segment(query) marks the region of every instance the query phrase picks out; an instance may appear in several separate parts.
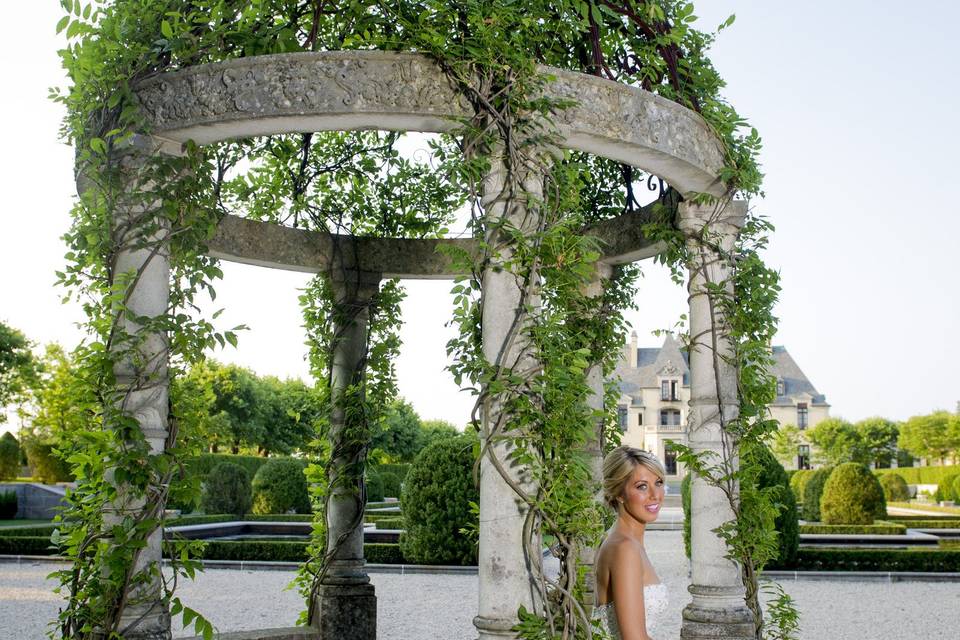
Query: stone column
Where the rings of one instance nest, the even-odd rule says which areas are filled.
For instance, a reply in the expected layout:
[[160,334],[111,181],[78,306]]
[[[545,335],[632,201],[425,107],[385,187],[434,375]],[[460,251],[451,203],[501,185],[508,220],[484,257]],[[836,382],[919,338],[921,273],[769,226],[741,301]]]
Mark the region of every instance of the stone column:
[[[726,323],[718,303],[708,295],[708,283],[722,286],[729,292],[733,291],[731,262],[729,257],[746,214],[745,202],[710,205],[700,205],[684,202],[679,206],[678,219],[691,255],[689,282],[690,376],[691,398],[689,404],[689,442],[693,451],[706,453],[715,464],[724,451],[723,426],[738,415],[737,367],[727,359],[733,354]],[[732,519],[733,514],[728,500],[720,488],[710,486],[695,474],[691,483],[692,577],[689,589],[693,601],[683,609],[682,638],[711,639],[752,639],[756,637],[753,615],[744,603],[744,590],[739,565],[725,557],[727,550],[725,543],[712,530]]]
[[322,638],[336,638],[340,640],[376,640],[376,595],[365,569],[363,542],[363,503],[359,499],[364,470],[365,443],[356,441],[348,435],[362,427],[358,423],[363,417],[344,410],[342,401],[349,387],[361,383],[364,375],[369,329],[369,309],[372,299],[379,292],[380,274],[338,270],[332,282],[337,308],[333,321],[335,329],[330,393],[332,406],[329,435],[331,445],[330,476],[331,485],[326,516],[328,552],[333,549],[333,554],[312,606],[312,625],[318,629]]
[[[607,509],[603,499],[603,491],[602,487],[603,477],[602,467],[603,461],[603,428],[604,418],[594,421],[592,437],[584,446],[583,452],[589,462],[591,473],[591,482],[596,488],[595,499],[602,509]],[[592,609],[595,599],[595,575],[594,571],[596,548],[585,548],[580,551],[579,565],[586,568],[584,601],[581,603],[589,614]],[[586,377],[591,393],[587,404],[593,411],[602,412],[604,401],[604,378],[601,363],[594,363],[587,369]],[[604,284],[613,275],[613,267],[603,263],[597,263],[593,279],[584,292],[586,296],[595,298],[603,295]]]
[[[168,313],[170,269],[167,221],[154,214],[160,203],[147,201],[151,185],[145,182],[140,170],[156,150],[150,138],[136,135],[129,146],[116,152],[120,175],[125,182],[125,193],[120,196],[114,211],[114,239],[119,248],[114,267],[112,284],[116,287],[128,282],[125,310],[117,315],[113,349],[125,356],[114,365],[115,385],[115,405],[120,412],[136,419],[152,455],[162,454],[166,448],[168,433],[168,339],[164,333],[152,333],[141,337],[142,327],[136,318],[155,318]],[[162,602],[160,576],[154,575],[150,580],[132,590],[120,615],[118,630],[128,640],[172,638],[169,611]],[[104,511],[104,525],[106,529],[122,521],[125,516],[140,513],[147,503],[147,497],[134,495],[123,486],[118,486],[118,498]],[[162,560],[162,529],[158,526],[148,537],[146,547],[139,552],[134,565],[134,573],[147,571]],[[79,186],[82,191],[87,186],[80,176]],[[164,508],[160,503],[158,516]]]
[[[528,509],[504,479],[488,455],[483,455],[480,464],[479,607],[474,622],[481,640],[491,640],[516,637],[510,629],[517,623],[517,611],[522,604],[527,610],[534,610],[535,585],[531,583],[526,561],[541,564],[540,549],[532,549],[528,558],[524,552],[523,525]],[[505,369],[523,369],[531,365],[529,356],[524,355],[526,341],[519,329],[524,326],[527,312],[521,305],[522,294],[517,276],[499,266],[513,255],[508,241],[498,228],[504,223],[520,229],[530,229],[534,222],[526,201],[504,201],[505,169],[498,151],[491,154],[491,170],[482,184],[482,201],[485,217],[485,239],[495,254],[482,275],[482,349],[487,362]],[[529,481],[523,469],[508,461],[512,446],[502,438],[512,426],[498,396],[487,397],[483,405],[481,441],[501,463],[511,480],[527,488]],[[537,175],[525,180],[525,188],[536,197],[542,192],[542,182]]]

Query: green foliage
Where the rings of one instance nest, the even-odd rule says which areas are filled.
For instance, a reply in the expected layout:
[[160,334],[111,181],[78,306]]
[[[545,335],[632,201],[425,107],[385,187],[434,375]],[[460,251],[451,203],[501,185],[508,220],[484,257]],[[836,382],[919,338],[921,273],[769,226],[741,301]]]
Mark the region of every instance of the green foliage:
[[692,497],[690,487],[692,480],[692,474],[687,473],[681,483],[681,499],[684,516],[683,529],[683,539],[686,557],[691,559],[691,539],[692,535],[691,512],[691,503]]
[[790,485],[786,472],[770,450],[763,446],[750,450],[744,457],[744,464],[758,467],[760,470],[757,476],[757,488],[770,491],[771,500],[778,510],[774,525],[778,535],[778,554],[770,561],[775,564],[788,565],[794,561],[799,545],[799,529],[796,499]]
[[304,468],[301,462],[290,459],[276,459],[269,461],[258,470],[252,481],[252,493],[253,497],[252,512],[256,514],[284,514],[291,510],[297,513],[310,513],[311,509]]
[[10,432],[6,432],[0,438],[0,480],[12,480],[18,477],[20,469],[21,452],[19,443],[15,436]]
[[38,374],[39,363],[35,359],[31,350],[31,344],[22,332],[0,321],[0,423],[6,422],[6,412],[1,410],[9,404],[22,401],[36,382]]
[[242,517],[250,510],[252,503],[252,489],[250,477],[244,467],[228,462],[223,462],[214,467],[207,476],[203,485],[201,505],[206,513],[217,514],[224,513]]
[[403,530],[405,525],[403,517],[397,518],[386,518],[378,520],[375,524],[375,528],[379,530]]
[[27,458],[34,478],[43,483],[50,484],[58,482],[66,482],[74,480],[70,464],[64,460],[56,444],[51,442],[32,440],[26,441]]
[[819,463],[834,466],[851,461],[864,462],[866,455],[860,434],[854,425],[840,418],[827,418],[806,431],[806,437],[814,447],[814,458]]
[[960,551],[946,550],[911,549],[828,549],[806,548],[799,551],[797,561],[793,566],[775,568],[808,571],[833,571],[840,572],[859,571],[902,572],[929,572],[936,573],[957,572],[960,568]]
[[825,484],[820,502],[821,521],[826,524],[859,524],[868,525],[873,523],[875,519],[886,517],[886,503],[883,490],[877,479],[864,464],[850,462],[842,464],[835,468]]
[[897,423],[881,417],[872,417],[857,422],[854,426],[860,438],[861,448],[865,464],[872,464],[877,467],[889,467],[897,457],[897,443],[899,435],[899,427]]
[[383,495],[386,497],[392,497],[399,498],[401,494],[402,486],[400,478],[392,472],[386,471],[381,471],[376,475],[379,477],[383,490]]
[[960,502],[960,495],[955,488],[956,483],[960,478],[960,473],[953,472],[943,475],[938,483],[936,491],[934,495],[934,500],[938,502],[943,501],[949,501]]
[[938,411],[931,414],[912,417],[901,425],[899,431],[898,445],[916,457],[939,461],[942,465],[948,456],[956,457],[960,450],[960,416],[944,411]]
[[787,424],[782,426],[773,433],[770,439],[769,445],[773,453],[782,464],[787,465],[795,462],[799,445],[804,442],[800,431],[796,426]]
[[[800,525],[800,534],[846,534],[869,535],[901,535],[906,533],[906,525],[899,523],[885,522],[877,520],[872,524],[865,525],[815,524],[808,524]],[[790,563],[780,563],[780,566],[789,566]]]
[[906,501],[910,499],[909,490],[907,484],[903,477],[894,473],[879,475],[878,478],[887,502],[894,501]]
[[796,470],[790,478],[790,486],[794,494],[797,503],[802,505],[805,487],[808,481],[814,472],[813,470],[804,470]]
[[[960,529],[960,518],[954,519],[909,519],[897,520],[897,524],[901,525],[908,528],[925,529]],[[912,517],[910,516],[903,516],[906,518]],[[924,516],[924,518],[929,518],[929,516]]]
[[466,435],[456,438],[441,440],[432,444],[417,456],[405,481],[402,499],[405,527],[400,543],[403,555],[412,562],[422,564],[474,565],[477,561],[477,549],[475,544],[460,533],[461,529],[476,521],[469,504],[479,502],[479,494],[473,480],[474,440]]
[[[409,463],[398,463],[396,464],[379,464],[372,467],[371,468],[378,472],[388,472],[398,477],[401,482],[404,480],[411,466]],[[391,496],[395,498],[400,496]]]
[[940,484],[946,475],[952,475],[960,472],[960,466],[952,465],[934,466],[912,467],[888,469],[876,469],[872,471],[879,476],[894,473],[903,477],[908,484]]
[[402,462],[411,462],[423,447],[425,443],[422,425],[418,415],[410,404],[404,400],[397,400],[389,405],[386,415],[372,435],[371,447],[386,453],[389,461]]
[[380,473],[373,472],[368,472],[365,483],[366,496],[369,500],[376,501],[381,501],[385,498],[384,491],[384,484]]
[[814,471],[807,479],[803,489],[803,498],[801,510],[801,517],[808,522],[817,522],[821,520],[820,503],[824,487],[833,470],[833,467],[825,467]]
[[12,491],[0,491],[0,520],[14,519],[18,510],[18,501],[16,492]]

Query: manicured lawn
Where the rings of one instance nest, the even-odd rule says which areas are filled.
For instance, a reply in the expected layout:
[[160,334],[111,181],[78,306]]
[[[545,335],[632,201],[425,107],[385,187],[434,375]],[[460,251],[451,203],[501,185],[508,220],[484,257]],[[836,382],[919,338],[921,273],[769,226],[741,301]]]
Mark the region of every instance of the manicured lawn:
[[955,515],[960,515],[960,507],[944,507],[937,505],[930,505],[914,502],[888,502],[887,505],[891,507],[927,511],[937,512]]
[[11,520],[0,520],[0,527],[18,527],[31,525],[50,524],[51,520],[33,519],[15,519]]

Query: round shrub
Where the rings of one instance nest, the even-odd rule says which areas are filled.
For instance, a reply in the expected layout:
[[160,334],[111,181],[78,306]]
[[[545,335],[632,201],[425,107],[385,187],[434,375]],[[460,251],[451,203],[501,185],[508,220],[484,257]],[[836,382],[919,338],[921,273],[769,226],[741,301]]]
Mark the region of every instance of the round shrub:
[[298,460],[288,458],[269,461],[258,469],[252,483],[252,510],[254,514],[283,514],[292,510],[297,513],[310,513],[311,509],[306,479],[304,473],[304,465]]
[[813,470],[804,469],[794,471],[790,478],[790,486],[795,498],[796,504],[803,504],[804,489],[808,481],[814,472]]
[[401,551],[407,560],[414,563],[431,564],[474,565],[477,561],[477,546],[475,541],[461,533],[461,529],[478,525],[477,516],[471,511],[470,502],[479,503],[479,492],[474,483],[472,470],[474,462],[473,446],[477,439],[468,435],[435,441],[420,452],[413,463],[404,483],[401,499],[405,524],[400,540]]
[[833,470],[833,467],[825,467],[816,470],[808,477],[803,488],[803,496],[801,517],[808,522],[817,522],[821,520],[820,507],[820,502],[824,486]]
[[401,480],[397,475],[389,471],[382,471],[378,474],[383,487],[383,493],[384,497],[390,497],[399,498],[401,494]]
[[778,533],[778,556],[770,560],[771,565],[782,567],[792,566],[796,559],[799,546],[799,525],[796,499],[789,483],[788,475],[781,464],[767,447],[750,448],[744,455],[744,462],[759,465],[759,473],[757,477],[757,485],[759,489],[771,489],[773,502],[781,507],[775,521],[775,528]]
[[883,490],[877,477],[863,464],[851,462],[839,465],[831,474],[824,487],[820,507],[822,522],[826,524],[872,524],[875,518],[886,517],[886,504]]
[[15,436],[11,432],[6,432],[0,438],[0,480],[13,480],[19,475],[20,467],[20,457],[21,455],[19,443]]
[[366,496],[367,502],[379,502],[384,500],[384,486],[380,474],[375,471],[371,470],[366,473],[365,482]]
[[203,485],[201,505],[206,514],[229,514],[241,517],[249,512],[252,502],[252,488],[249,475],[243,467],[229,462],[221,462],[211,469]]
[[954,483],[960,478],[960,474],[952,473],[948,473],[942,477],[938,483],[936,491],[934,495],[934,500],[938,502],[951,500],[955,502],[960,501],[960,496],[954,491]]
[[904,502],[909,500],[909,490],[906,482],[903,477],[897,474],[887,473],[878,478],[887,502]]

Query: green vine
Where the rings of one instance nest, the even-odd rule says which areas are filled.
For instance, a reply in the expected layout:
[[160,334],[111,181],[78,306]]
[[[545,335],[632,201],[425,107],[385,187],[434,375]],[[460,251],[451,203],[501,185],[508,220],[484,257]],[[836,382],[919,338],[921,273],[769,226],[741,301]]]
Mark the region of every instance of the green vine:
[[[580,0],[547,1],[333,0],[171,0],[122,2],[61,0],[67,14],[58,26],[71,43],[61,52],[73,86],[53,97],[69,108],[62,134],[76,149],[85,187],[76,205],[63,284],[85,303],[90,339],[75,353],[89,390],[90,429],[66,435],[79,481],[59,536],[74,567],[59,574],[69,598],[57,631],[64,637],[123,636],[119,615],[146,586],[162,581],[157,562],[139,563],[137,553],[163,520],[159,511],[184,452],[176,447],[176,416],[171,416],[163,451],[150,451],[124,398],[162,382],[217,344],[236,343],[236,335],[198,316],[198,295],[211,294],[220,271],[204,247],[225,212],[311,230],[386,237],[443,236],[464,196],[471,202],[471,229],[481,241],[481,257],[455,255],[468,275],[454,284],[455,318],[461,334],[448,345],[455,380],[475,386],[478,410],[494,400],[502,408],[500,423],[485,424],[475,416],[487,457],[496,468],[520,461],[530,472],[522,484],[503,474],[527,507],[523,547],[538,595],[533,610],[519,612],[522,638],[588,638],[592,632],[583,604],[589,583],[581,561],[604,533],[587,449],[616,441],[616,387],[606,383],[602,411],[591,407],[599,391],[587,381],[598,369],[609,379],[624,342],[622,311],[630,306],[637,267],[603,273],[599,246],[583,230],[593,223],[631,211],[645,223],[648,236],[669,246],[659,257],[680,279],[696,262],[673,220],[681,196],[671,190],[651,207],[637,201],[638,169],[579,153],[561,152],[552,118],[569,105],[543,97],[540,64],[589,73],[651,91],[700,113],[725,146],[727,198],[760,193],[759,136],[719,95],[724,83],[705,55],[716,35],[695,30],[692,4],[684,1]],[[437,166],[425,167],[397,151],[398,134],[369,132],[281,135],[188,149],[183,158],[159,157],[122,165],[145,131],[131,87],[152,74],[233,58],[278,52],[372,49],[419,51],[434,59],[475,109],[456,135],[430,142]],[[363,300],[335,291],[350,279],[338,272],[336,255],[330,271],[319,275],[302,297],[312,370],[327,394],[330,419],[317,437],[309,473],[317,509],[309,561],[296,582],[311,601],[339,544],[327,540],[325,514],[331,495],[347,490],[363,515],[366,437],[396,388],[390,359],[396,354],[401,288],[391,281]],[[733,466],[740,453],[761,444],[774,427],[764,409],[771,387],[766,350],[773,333],[777,277],[759,258],[770,226],[750,213],[734,255],[733,281],[708,284],[734,346],[741,409],[737,419],[722,421],[730,443],[724,458],[713,466],[687,451],[687,465],[716,486],[725,487],[736,519],[718,531],[741,567],[759,638],[764,632],[756,578],[770,552],[774,505],[751,485],[756,469]],[[130,317],[126,305],[138,275],[118,272],[117,255],[141,249],[170,257],[172,292],[167,310],[156,317]],[[481,292],[486,274],[498,270],[514,276],[520,303],[503,357],[484,357]],[[341,389],[331,387],[331,354],[357,314],[369,315],[368,341],[359,374]],[[210,623],[175,600],[172,584],[163,583],[160,603],[207,635]],[[561,576],[550,582],[539,568],[541,540],[555,538]],[[780,593],[768,637],[791,637],[791,603]],[[166,337],[171,369],[156,366],[149,340]],[[196,567],[185,545],[174,575],[192,574]],[[508,442],[511,460],[497,460],[493,444]],[[105,522],[102,512],[122,502],[122,517]],[[715,251],[707,229],[698,240]],[[502,177],[498,186],[487,183],[492,170]],[[133,370],[132,382],[115,374]]]

